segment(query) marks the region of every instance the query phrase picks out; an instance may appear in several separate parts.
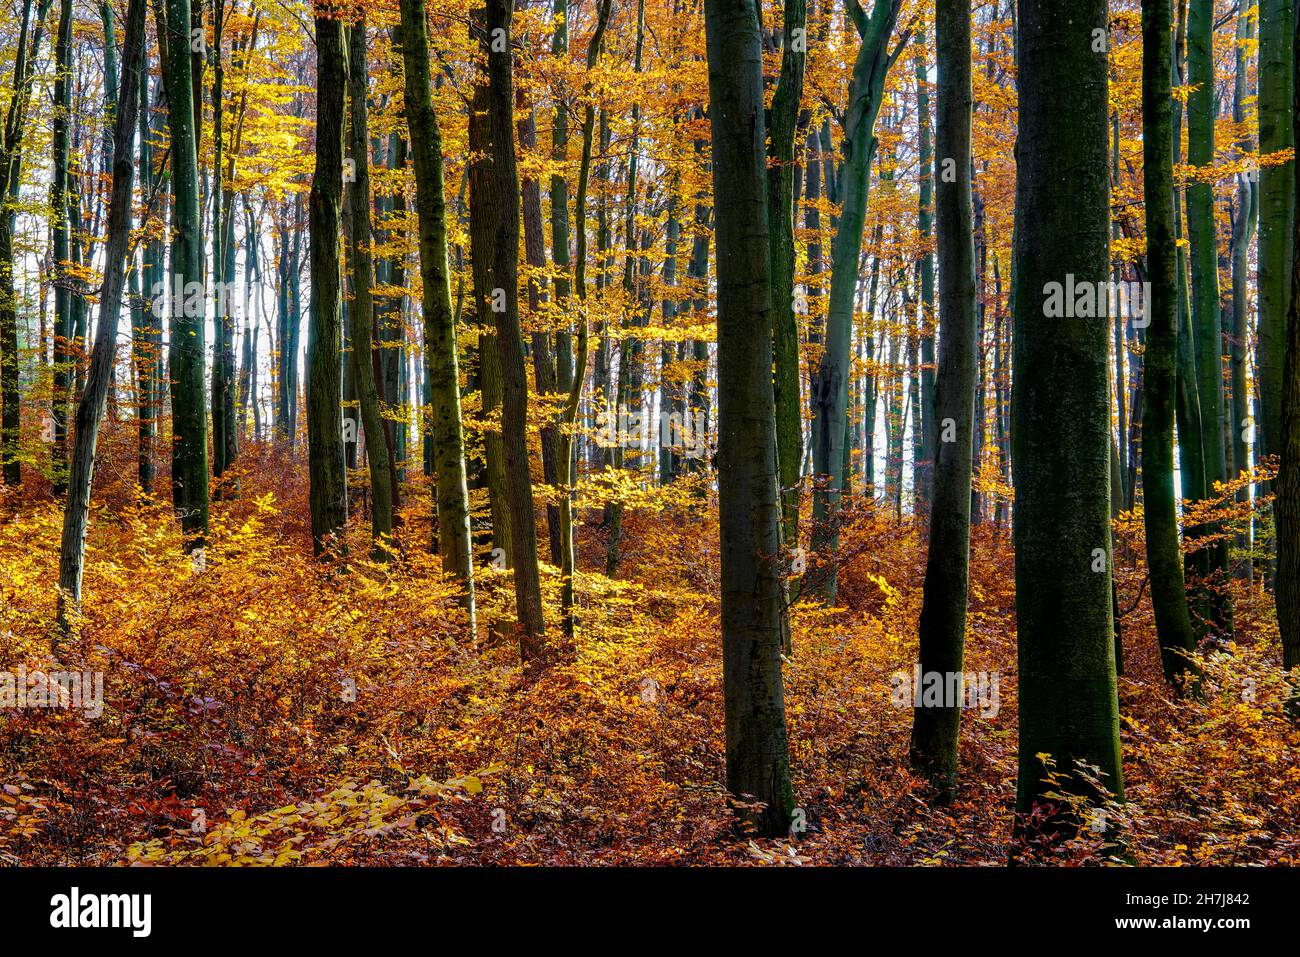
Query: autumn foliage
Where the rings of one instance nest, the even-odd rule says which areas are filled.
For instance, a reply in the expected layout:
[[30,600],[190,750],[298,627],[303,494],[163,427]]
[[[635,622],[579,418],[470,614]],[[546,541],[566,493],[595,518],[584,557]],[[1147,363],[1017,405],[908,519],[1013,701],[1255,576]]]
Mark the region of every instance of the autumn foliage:
[[[1123,823],[1122,852],[1089,834],[1051,850],[1013,839],[1016,721],[1014,604],[1007,530],[984,524],[974,534],[967,669],[1000,673],[1000,706],[993,716],[970,710],[961,729],[962,788],[950,809],[934,809],[906,761],[912,710],[892,704],[891,677],[913,663],[925,552],[917,526],[868,505],[856,508],[846,529],[841,608],[795,607],[793,656],[786,667],[793,772],[807,829],[775,842],[739,836],[723,789],[715,506],[690,494],[628,511],[623,579],[582,574],[581,632],[572,659],[525,685],[515,642],[493,636],[512,606],[505,572],[484,580],[479,640],[465,637],[450,584],[420,541],[429,528],[429,495],[408,495],[407,546],[396,561],[380,566],[365,560],[366,517],[354,517],[352,559],[325,566],[310,559],[304,476],[283,453],[256,446],[241,456],[242,498],[216,505],[203,570],[184,554],[168,506],[136,503],[129,483],[111,480],[93,515],[80,636],[60,664],[105,673],[105,713],[95,721],[74,710],[6,710],[0,722],[0,858],[7,863],[112,864],[734,863],[1003,864],[1012,850],[1029,860],[1087,864],[1118,857],[1141,864],[1298,862],[1300,734],[1285,717],[1271,602],[1254,587],[1232,584],[1243,641],[1206,652],[1201,696],[1175,700],[1162,677],[1133,515],[1118,523],[1125,668],[1119,691],[1129,803],[1112,809]],[[58,506],[8,495],[0,505],[0,618],[13,663],[50,670]],[[120,433],[106,452],[105,476],[132,459]],[[556,575],[545,576],[549,616],[559,614]],[[582,530],[582,549],[599,552],[595,522]]]

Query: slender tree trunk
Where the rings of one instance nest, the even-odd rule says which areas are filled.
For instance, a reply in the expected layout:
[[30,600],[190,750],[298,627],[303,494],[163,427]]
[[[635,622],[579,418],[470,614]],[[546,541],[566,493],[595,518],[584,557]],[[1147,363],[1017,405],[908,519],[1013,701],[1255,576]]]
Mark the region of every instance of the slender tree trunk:
[[21,417],[17,304],[14,283],[15,260],[13,242],[23,157],[20,147],[25,132],[34,65],[39,55],[44,23],[50,0],[39,0],[34,23],[32,0],[25,0],[14,65],[12,91],[0,140],[0,480],[11,486],[21,485],[21,465],[19,448]]
[[349,260],[352,267],[352,299],[349,313],[353,355],[351,366],[354,387],[367,440],[367,454],[371,486],[372,533],[376,543],[374,557],[383,560],[390,551],[382,542],[393,533],[397,493],[396,467],[389,428],[381,414],[376,382],[374,355],[374,305],[372,296],[373,274],[371,248],[371,197],[369,171],[368,89],[366,19],[364,11],[350,27],[348,56],[350,112],[350,148],[356,174],[348,189]]
[[[1288,340],[1288,317],[1292,292],[1288,275],[1293,256],[1296,184],[1294,158],[1283,163],[1262,165],[1258,175],[1259,204],[1257,265],[1258,315],[1257,367],[1261,414],[1259,435],[1262,455],[1280,455],[1286,442],[1282,432],[1283,380]],[[1294,32],[1294,0],[1259,0],[1259,85],[1257,101],[1260,156],[1271,156],[1294,147],[1293,113],[1294,59],[1292,40]]]
[[[55,279],[53,417],[52,483],[55,496],[63,496],[67,485],[67,420],[72,382],[73,305],[68,268],[71,262],[69,208],[69,129],[71,105],[71,40],[72,0],[60,0],[60,12],[55,44],[54,114],[52,119],[53,173],[50,193]],[[5,400],[5,412],[18,408],[18,403]],[[16,344],[12,375],[17,376]]]
[[416,186],[416,211],[418,216],[426,386],[428,390],[436,488],[438,539],[443,569],[462,581],[462,603],[468,614],[471,635],[475,630],[475,598],[469,511],[454,314],[452,308],[448,269],[446,207],[441,135],[431,99],[427,16],[424,0],[402,0],[399,43],[404,65],[404,97]]
[[[1214,189],[1213,182],[1196,180],[1187,189],[1187,211],[1192,280],[1191,319],[1194,330],[1197,390],[1200,404],[1205,473],[1204,500],[1214,499],[1214,483],[1228,481],[1223,427],[1223,394],[1222,343]],[[1209,167],[1214,160],[1215,95],[1213,61],[1213,0],[1191,0],[1188,23],[1188,68],[1191,91],[1188,100],[1188,163],[1194,167]],[[1218,541],[1206,546],[1206,570],[1209,574],[1210,620],[1219,629],[1230,635],[1232,615],[1225,582],[1220,580],[1228,571],[1227,541]],[[1204,530],[1208,535],[1218,531],[1218,523],[1209,523]]]
[[[577,556],[573,522],[573,484],[576,459],[573,453],[574,433],[586,370],[589,348],[589,333],[585,309],[580,307],[578,321],[578,345],[566,402],[560,416],[556,456],[557,484],[561,491],[559,510],[561,557],[561,596],[562,628],[567,639],[572,640],[576,629],[576,590],[574,580]],[[576,249],[574,283],[580,301],[585,307],[587,254],[586,233],[586,207],[592,158],[595,121],[595,103],[589,100],[585,109],[581,132],[581,151],[574,208]],[[611,0],[602,0],[597,9],[597,19],[587,56],[588,76],[598,62],[602,42],[611,12]],[[553,184],[551,196],[557,195]],[[567,236],[567,213],[564,231]]]
[[[1242,172],[1238,177],[1236,207],[1232,216],[1231,260],[1232,266],[1231,332],[1231,410],[1228,427],[1233,454],[1232,469],[1234,475],[1251,467],[1247,437],[1250,430],[1250,396],[1247,378],[1247,356],[1250,344],[1249,317],[1249,254],[1255,231],[1258,212],[1258,178]],[[1250,59],[1246,47],[1254,37],[1253,20],[1248,7],[1242,3],[1238,18],[1238,25],[1233,104],[1234,121],[1242,125],[1243,133],[1237,145],[1239,155],[1246,161],[1254,149],[1253,138],[1246,126],[1246,102],[1249,96]],[[1237,536],[1237,545],[1243,556],[1233,576],[1250,581],[1253,577],[1253,559],[1251,553],[1251,520]],[[1237,493],[1237,501],[1244,506],[1250,502],[1251,488],[1244,485]]]
[[207,422],[204,381],[205,347],[205,318],[201,294],[196,308],[191,308],[189,296],[176,297],[175,289],[203,288],[204,275],[195,118],[193,62],[190,52],[191,0],[166,0],[167,37],[164,82],[168,102],[173,198],[171,265],[173,288],[169,350],[173,433],[172,466],[173,500],[187,538],[187,548],[202,547],[208,528],[209,500]]
[[[1278,551],[1276,577],[1277,614],[1283,647],[1283,665],[1294,677],[1300,665],[1300,296],[1292,296],[1289,307],[1282,413],[1281,461],[1276,493]],[[1300,141],[1300,77],[1293,77],[1293,134]],[[1293,253],[1291,280],[1294,288],[1300,281],[1300,236],[1293,235],[1291,248]],[[1293,692],[1288,709],[1294,714],[1300,713],[1300,682],[1293,682]],[[1300,32],[1294,32],[1292,66],[1300,65]],[[1300,221],[1292,219],[1293,230]]]
[[[640,124],[640,105],[634,102],[631,111],[632,131],[628,153],[628,168],[625,207],[625,262],[623,288],[627,303],[626,310],[631,312],[634,326],[641,326],[647,317],[640,306],[635,278],[636,218]],[[620,341],[617,398],[613,411],[620,422],[625,412],[629,417],[643,414],[643,400],[641,392],[642,340],[636,336]],[[610,578],[616,577],[621,544],[623,507],[622,498],[616,498],[608,504],[605,519],[608,535],[605,575]],[[642,69],[645,24],[644,15],[644,0],[637,0],[633,71],[639,74]],[[634,438],[621,436],[609,451],[607,462],[610,467],[621,469],[625,467],[626,447]],[[639,442],[640,432],[634,441]],[[636,456],[639,461],[639,447]]]
[[[1020,118],[1017,161],[1013,423],[1014,531],[1020,681],[1018,811],[1025,814],[1050,801],[1045,794],[1064,789],[1096,802],[1102,797],[1079,772],[1079,760],[1099,769],[1103,788],[1123,799],[1116,689],[1110,563],[1110,527],[1108,323],[1102,316],[1048,316],[1048,284],[1106,283],[1109,262],[1108,71],[1105,49],[1097,50],[1093,36],[1107,30],[1107,0],[1018,0]],[[1043,756],[1049,756],[1062,780],[1049,784]],[[1067,831],[1080,822],[1063,820],[1059,807],[1049,819]]]
[[760,834],[787,834],[795,806],[790,778],[781,665],[781,576],[778,560],[780,506],[772,376],[772,325],[771,266],[765,184],[763,96],[759,20],[753,0],[706,0],[705,9],[716,211],[720,421],[718,455],[722,578],[721,585],[727,789],[747,806],[743,816]]
[[[940,431],[935,457],[929,546],[919,633],[921,675],[940,674],[946,688],[951,676],[962,672],[967,602],[970,522],[969,484],[977,362],[973,221],[970,172],[972,112],[971,0],[937,0],[936,16],[937,96],[937,155],[952,159],[953,178],[939,177],[936,203],[940,306],[939,315],[941,351],[935,391],[935,413]],[[911,744],[912,765],[931,779],[940,803],[950,802],[956,791],[961,701],[948,701],[942,707],[915,707]]]
[[[932,486],[937,452],[935,338],[935,295],[934,256],[927,247],[922,253],[919,264],[921,308],[920,353],[920,411],[921,428],[914,438],[916,464],[914,471],[914,496],[920,511],[928,511],[932,496]],[[923,33],[919,33],[916,40],[917,50],[915,61],[920,154],[918,223],[922,241],[928,248],[933,232],[934,152],[931,140],[931,128],[928,74]]]
[[849,9],[860,38],[849,88],[842,145],[843,161],[837,180],[841,210],[832,252],[832,274],[825,348],[812,386],[814,474],[812,549],[822,554],[826,564],[816,583],[821,596],[832,604],[836,596],[840,498],[844,485],[844,451],[852,321],[871,166],[875,151],[874,125],[882,103],[885,75],[902,48],[901,42],[891,53],[889,44],[902,0],[876,0],[870,18],[857,3]]
[[144,66],[145,0],[129,0],[121,77],[121,90],[115,109],[113,136],[113,170],[101,310],[87,386],[77,409],[75,443],[70,469],[68,497],[63,518],[59,568],[58,618],[63,634],[69,633],[81,602],[85,543],[98,435],[105,410],[116,353],[117,333],[128,259],[131,226],[134,177],[133,141],[140,90],[140,77]]
[[806,36],[807,0],[786,0],[783,11],[781,71],[772,103],[768,145],[767,192],[771,238],[775,378],[774,383],[784,542],[791,547],[797,546],[800,492],[800,464],[803,442],[803,420],[801,399],[799,343],[794,298],[795,241],[794,236],[795,135],[803,89],[807,41]]
[[[545,311],[547,291],[535,276],[545,272],[546,264],[543,215],[540,183],[536,177],[530,174],[523,177],[521,189],[522,214],[525,254],[530,273],[528,284],[528,321],[535,327],[541,321],[550,321],[550,313]],[[558,389],[558,374],[552,335],[546,330],[535,328],[530,336],[536,391],[539,396],[548,396],[552,402]],[[537,149],[536,108],[529,105],[520,85],[516,87],[518,104],[526,116],[517,123],[520,149],[531,152]],[[541,426],[540,432],[543,481],[553,487],[557,481],[555,459],[557,438],[553,421]],[[560,564],[559,520],[558,507],[548,502],[545,508],[551,560],[554,565]]]
[[342,171],[347,53],[341,20],[315,17],[317,64],[317,107],[316,164],[312,179],[309,206],[311,289],[307,354],[308,373],[307,406],[311,520],[314,548],[317,555],[342,549],[348,509],[346,483],[344,438],[341,425],[342,389],[342,350],[341,280],[339,244],[342,203]]
[[1143,0],[1143,110],[1144,186],[1147,241],[1147,268],[1151,281],[1150,324],[1147,328],[1143,378],[1142,467],[1147,558],[1158,638],[1165,675],[1175,686],[1189,667],[1188,655],[1197,645],[1188,608],[1179,538],[1173,471],[1178,305],[1177,260],[1174,213],[1172,83],[1168,65],[1172,56],[1172,0]]
[[483,45],[487,60],[487,145],[491,155],[490,177],[485,177],[482,207],[492,238],[489,283],[493,299],[504,298],[504,309],[494,311],[501,372],[502,398],[501,438],[504,454],[517,614],[520,627],[521,656],[526,666],[542,661],[547,650],[537,553],[535,512],[527,444],[527,382],[518,306],[518,258],[520,234],[520,194],[514,140],[513,54],[509,42],[493,43],[492,36],[509,38],[513,11],[510,0],[487,0]]

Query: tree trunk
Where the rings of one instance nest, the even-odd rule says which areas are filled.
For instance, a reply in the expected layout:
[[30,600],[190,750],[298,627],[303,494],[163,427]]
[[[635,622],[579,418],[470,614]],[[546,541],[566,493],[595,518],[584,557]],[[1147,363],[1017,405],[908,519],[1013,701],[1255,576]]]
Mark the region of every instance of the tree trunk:
[[[167,48],[163,74],[168,103],[173,196],[171,267],[173,286],[169,348],[173,435],[172,464],[173,500],[187,538],[187,548],[202,547],[208,528],[209,500],[207,422],[204,382],[206,324],[203,305],[204,257],[199,196],[193,65],[190,49],[191,11],[190,0],[166,0]],[[184,292],[195,288],[199,293],[197,307],[192,307],[189,294],[176,297],[177,287]]]
[[443,569],[463,582],[462,603],[468,614],[471,635],[475,629],[475,599],[469,512],[454,315],[452,309],[447,260],[447,232],[441,135],[431,99],[427,18],[424,0],[402,0],[401,11],[400,44],[405,73],[405,106],[416,185],[416,210],[418,217],[426,384],[429,392],[430,422],[436,480],[438,539]]
[[16,219],[14,205],[18,199],[23,158],[20,146],[24,135],[31,92],[32,68],[38,57],[49,0],[39,0],[34,23],[32,0],[25,0],[14,66],[12,91],[0,141],[0,480],[11,486],[21,485],[21,467],[19,447],[21,418],[17,305],[14,284],[14,264],[13,235]]
[[759,20],[753,1],[705,0],[717,245],[718,377],[720,412],[718,461],[722,580],[721,588],[727,788],[738,801],[747,803],[742,815],[759,833],[775,836],[789,833],[794,806],[790,777],[781,666],[781,572],[777,558],[780,519],[772,370],[772,304],[764,152],[764,127]]
[[342,202],[342,171],[347,53],[341,20],[316,16],[317,100],[316,162],[311,185],[309,211],[311,283],[307,354],[308,374],[307,401],[311,524],[315,554],[343,549],[348,504],[346,483],[344,438],[341,425],[342,390],[342,338],[340,249],[339,245]]
[[767,192],[771,241],[775,376],[774,385],[784,542],[791,547],[797,547],[800,491],[800,464],[803,442],[803,418],[801,401],[799,344],[794,302],[795,243],[794,232],[795,133],[804,83],[807,41],[806,36],[807,0],[786,0],[783,11],[781,71],[772,103],[768,145]]
[[[1236,206],[1232,216],[1231,261],[1232,267],[1231,328],[1231,414],[1227,420],[1233,455],[1232,470],[1234,476],[1251,467],[1247,436],[1250,430],[1250,395],[1247,378],[1247,358],[1250,342],[1249,317],[1249,254],[1255,231],[1258,212],[1258,179],[1248,173],[1239,173]],[[1246,102],[1249,96],[1250,58],[1247,53],[1247,46],[1253,38],[1253,21],[1244,3],[1238,15],[1238,24],[1233,105],[1234,122],[1241,124],[1242,135],[1237,145],[1238,154],[1247,162],[1253,150],[1253,139],[1246,124]],[[1242,557],[1233,576],[1250,581],[1253,576],[1251,529],[1253,522],[1248,520],[1236,540]],[[1237,501],[1244,507],[1251,501],[1251,487],[1244,486],[1237,492]]]
[[[953,178],[939,177],[936,201],[940,307],[939,326],[941,350],[937,375],[934,412],[940,432],[935,454],[929,546],[919,632],[921,675],[941,674],[946,688],[950,676],[962,673],[967,601],[971,498],[969,492],[977,357],[973,222],[971,187],[972,84],[970,0],[937,0],[936,16],[937,96],[937,155],[952,159]],[[931,779],[940,803],[949,803],[956,791],[961,702],[948,701],[941,707],[915,707],[911,744],[911,764]]]
[[375,541],[374,558],[384,560],[390,552],[383,539],[392,535],[397,497],[397,476],[389,425],[381,416],[376,382],[374,352],[374,305],[372,295],[373,275],[371,247],[371,198],[369,170],[368,92],[366,20],[364,11],[350,27],[348,56],[350,111],[350,147],[356,175],[348,188],[349,261],[352,267],[352,299],[349,313],[353,355],[351,366],[354,388],[367,441],[367,454],[371,487],[372,532]]
[[[1213,182],[1197,180],[1190,184],[1187,191],[1187,216],[1192,278],[1191,316],[1196,365],[1196,387],[1200,405],[1205,474],[1204,501],[1215,498],[1214,483],[1228,481],[1223,423],[1223,348],[1221,324],[1214,189]],[[1192,89],[1188,99],[1188,164],[1198,168],[1211,166],[1214,160],[1214,127],[1216,110],[1213,63],[1213,0],[1191,0],[1188,23],[1188,79]],[[1231,634],[1231,607],[1222,578],[1229,571],[1226,539],[1206,545],[1205,570],[1208,575],[1209,619],[1221,632]],[[1219,531],[1217,521],[1204,527],[1206,535]]]
[[[1106,53],[1095,48],[1094,32],[1106,35],[1107,0],[1018,0],[1020,118],[1017,160],[1013,423],[1014,531],[1020,681],[1018,811],[1023,815],[1049,802],[1045,793],[1064,789],[1095,803],[1102,798],[1079,771],[1076,761],[1098,767],[1103,788],[1122,799],[1110,567],[1110,498],[1109,331],[1105,308],[1076,310],[1101,315],[1055,316],[1047,308],[1048,284],[1106,283],[1109,263],[1108,89]],[[1079,824],[1049,808],[1052,825],[1068,832]],[[1049,783],[1043,755],[1048,755],[1062,781]]]
[[1147,329],[1143,377],[1142,442],[1142,471],[1147,560],[1164,675],[1176,686],[1189,666],[1188,656],[1197,646],[1188,608],[1179,538],[1173,471],[1178,306],[1177,255],[1174,214],[1172,83],[1168,66],[1172,56],[1172,0],[1143,0],[1143,108],[1144,186],[1147,241],[1147,268],[1151,283],[1150,324]]
[[[1294,158],[1282,164],[1261,165],[1258,176],[1259,208],[1257,266],[1258,320],[1257,366],[1261,413],[1259,436],[1262,455],[1280,455],[1286,440],[1282,431],[1283,379],[1288,343],[1288,318],[1291,295],[1289,272],[1293,255],[1296,184]],[[1258,0],[1259,33],[1258,96],[1259,151],[1262,158],[1294,147],[1293,115],[1294,57],[1292,42],[1294,30],[1294,0]]]
[[113,133],[113,170],[100,316],[87,385],[78,405],[74,450],[70,466],[68,496],[63,518],[59,568],[58,620],[64,636],[70,632],[81,603],[85,543],[98,436],[106,405],[116,355],[117,335],[131,231],[134,176],[133,142],[144,60],[145,0],[129,0],[121,76],[121,90],[115,109]]
[[882,103],[885,76],[902,46],[891,52],[888,45],[902,0],[876,0],[870,19],[857,3],[850,10],[860,37],[845,112],[842,147],[843,159],[837,183],[842,208],[833,245],[832,272],[825,348],[812,386],[814,467],[813,526],[812,546],[827,561],[816,582],[821,597],[833,604],[836,595],[840,497],[844,486],[844,448],[852,325],[871,163],[875,153],[874,125]]
[[[71,40],[72,0],[60,0],[60,12],[55,44],[54,114],[52,119],[53,173],[50,193],[55,281],[53,417],[51,476],[55,496],[62,496],[67,489],[67,420],[72,382],[73,307],[68,268],[71,262],[69,208],[69,128],[71,105]],[[4,411],[18,410],[18,403],[6,401]],[[17,376],[17,365],[14,361],[12,375]]]
[[514,139],[513,56],[509,41],[512,13],[511,0],[487,0],[483,44],[487,59],[486,130],[491,175],[481,177],[481,210],[491,237],[488,282],[495,319],[502,388],[501,443],[503,447],[517,614],[519,619],[521,656],[526,666],[544,660],[546,640],[538,565],[535,514],[527,444],[527,382],[518,306],[518,258],[520,234],[520,198]]
[[[920,511],[927,511],[931,501],[937,442],[935,342],[935,296],[934,255],[926,248],[919,262],[921,307],[920,372],[920,405],[921,429],[914,438],[916,463],[914,473],[914,497]],[[917,33],[916,73],[920,151],[920,175],[918,221],[922,242],[928,246],[933,230],[934,151],[932,146],[927,65],[923,34]]]
[[[574,361],[567,399],[560,416],[556,454],[557,484],[561,491],[559,510],[561,557],[561,594],[562,628],[567,639],[572,640],[576,629],[576,591],[574,581],[577,557],[573,523],[573,484],[576,459],[573,453],[574,435],[589,351],[589,334],[585,309],[580,309],[578,320],[578,352]],[[575,203],[575,236],[576,248],[574,283],[579,300],[585,305],[587,252],[586,237],[586,206],[592,157],[595,120],[595,103],[589,100],[585,110],[581,131],[582,137]],[[598,62],[601,46],[611,11],[611,0],[602,0],[597,9],[597,19],[587,56],[588,76]],[[567,213],[563,231],[567,237]],[[551,196],[557,195],[553,184]],[[589,84],[584,93],[591,93]]]
[[[1289,307],[1282,413],[1281,462],[1276,494],[1278,550],[1276,578],[1277,613],[1283,648],[1283,666],[1294,674],[1300,663],[1300,296],[1292,296]],[[1300,76],[1293,85],[1293,135],[1300,137],[1300,100]],[[1293,235],[1291,248],[1293,253],[1291,283],[1300,283],[1300,237]],[[1294,686],[1289,706],[1293,714],[1300,712],[1300,692]],[[1294,34],[1293,65],[1300,64],[1300,32]]]

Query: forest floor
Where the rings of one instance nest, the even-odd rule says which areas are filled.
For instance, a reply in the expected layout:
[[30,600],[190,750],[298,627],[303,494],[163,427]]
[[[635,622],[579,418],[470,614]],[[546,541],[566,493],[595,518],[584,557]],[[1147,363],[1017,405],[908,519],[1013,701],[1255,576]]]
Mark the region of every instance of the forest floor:
[[[366,519],[358,508],[347,568],[311,560],[304,464],[262,445],[243,452],[238,496],[215,503],[203,568],[184,556],[169,506],[134,504],[132,449],[119,437],[105,444],[92,514],[80,634],[51,659],[61,510],[36,483],[0,501],[0,669],[103,671],[103,714],[47,708],[0,709],[0,863],[73,864],[1005,864],[1011,851],[1017,747],[1013,559],[1008,533],[985,524],[974,531],[966,670],[998,677],[998,705],[962,715],[960,791],[953,806],[936,810],[906,761],[912,709],[894,704],[892,677],[913,667],[925,562],[920,525],[866,508],[846,528],[838,609],[796,605],[786,691],[793,776],[805,830],[785,841],[737,836],[724,792],[716,511],[681,494],[664,511],[629,509],[619,580],[589,572],[580,576],[581,627],[573,655],[528,685],[522,680],[516,643],[498,636],[512,604],[508,573],[488,570],[480,582],[479,637],[469,639],[435,557],[429,555],[429,488],[417,478],[406,489],[404,551],[382,567],[364,560]],[[1284,717],[1279,645],[1271,601],[1257,586],[1234,582],[1238,641],[1206,655],[1202,696],[1177,701],[1162,678],[1137,538],[1126,540],[1122,522],[1118,559],[1126,666],[1119,684],[1128,804],[1114,807],[1130,863],[1300,863],[1300,732]],[[1020,847],[1028,859],[1065,864],[1107,860],[1098,834],[1049,849]],[[580,537],[584,570],[603,565],[604,541],[592,511]],[[545,584],[553,623],[558,607],[558,575],[547,566]]]

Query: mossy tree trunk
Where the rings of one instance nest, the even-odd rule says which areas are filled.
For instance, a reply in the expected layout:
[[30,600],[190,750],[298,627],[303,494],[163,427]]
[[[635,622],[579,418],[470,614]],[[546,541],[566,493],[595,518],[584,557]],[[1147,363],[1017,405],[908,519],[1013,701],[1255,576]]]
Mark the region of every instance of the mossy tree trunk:
[[340,20],[317,16],[315,20],[317,64],[317,107],[316,160],[309,200],[311,287],[307,352],[308,377],[307,396],[311,527],[316,554],[341,550],[347,517],[347,500],[344,439],[342,428],[342,320],[340,242],[347,49]]
[[778,559],[780,510],[773,390],[771,266],[766,198],[762,65],[758,13],[753,0],[705,0],[717,248],[719,443],[718,450],[722,624],[727,789],[746,806],[745,817],[762,834],[783,835],[790,828],[794,805],[790,776],[781,666],[781,577]]
[[[1020,118],[1017,157],[1013,426],[1014,530],[1020,695],[1017,811],[1026,814],[1048,802],[1046,792],[1066,790],[1096,803],[1101,797],[1079,771],[1078,761],[1099,768],[1104,789],[1123,798],[1116,689],[1110,567],[1110,504],[1109,323],[1105,308],[1080,310],[1091,315],[1048,317],[1045,300],[1051,284],[1105,283],[1109,267],[1108,70],[1104,39],[1107,28],[1107,0],[1018,0]],[[1048,755],[1063,780],[1050,784],[1042,755]],[[1068,829],[1080,823],[1052,813],[1051,819]]]
[[[921,674],[938,673],[946,677],[962,672],[967,604],[971,497],[970,490],[973,421],[978,368],[971,165],[972,105],[971,0],[937,0],[936,16],[937,94],[937,152],[953,175],[939,177],[936,204],[940,304],[939,325],[941,351],[935,389],[934,414],[942,429],[935,454],[928,554],[919,632]],[[957,751],[961,702],[947,702],[941,707],[916,707],[911,742],[911,764],[930,778],[941,804],[953,799],[957,782]]]
[[[207,423],[204,382],[205,360],[205,318],[202,308],[192,309],[172,298],[169,350],[173,436],[172,459],[173,502],[187,537],[187,548],[201,547],[208,530],[209,489]],[[172,281],[183,289],[204,282],[204,252],[201,225],[193,69],[190,40],[192,14],[190,0],[166,0],[167,42],[163,76],[167,97],[173,194],[171,260]]]
[[461,420],[460,387],[454,316],[449,284],[445,190],[441,135],[431,98],[427,14],[424,0],[402,0],[399,40],[404,67],[405,112],[410,133],[418,219],[426,384],[428,388],[436,490],[438,541],[444,570],[456,576],[463,584],[462,603],[469,616],[471,633],[475,625],[475,601],[464,441]]
[[1196,646],[1187,601],[1174,486],[1174,435],[1177,368],[1178,285],[1173,172],[1173,107],[1171,73],[1168,67],[1172,57],[1172,0],[1143,0],[1142,17],[1143,45],[1142,88],[1145,210],[1147,239],[1147,270],[1151,287],[1150,318],[1144,355],[1141,452],[1146,548],[1158,638],[1165,675],[1176,687],[1189,666],[1188,655]]

